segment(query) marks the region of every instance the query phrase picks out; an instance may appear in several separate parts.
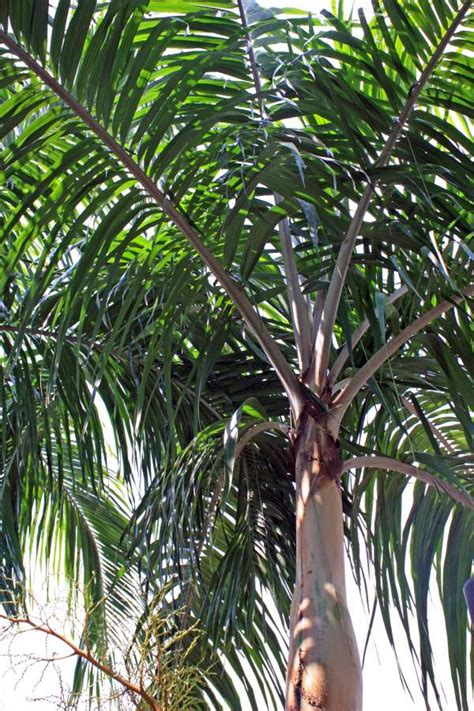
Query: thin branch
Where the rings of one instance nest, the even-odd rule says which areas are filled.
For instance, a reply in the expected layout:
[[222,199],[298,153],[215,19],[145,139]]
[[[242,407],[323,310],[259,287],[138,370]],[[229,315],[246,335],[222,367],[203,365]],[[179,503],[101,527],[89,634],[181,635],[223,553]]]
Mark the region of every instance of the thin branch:
[[[315,343],[316,363],[316,372],[315,377],[317,388],[322,391],[326,383],[326,374],[328,368],[332,334],[337,315],[340,300],[350,263],[354,246],[377,185],[377,181],[373,181],[366,188],[359,202],[346,234],[341,245],[329,286],[328,292]],[[386,165],[399,138],[421,93],[457,29],[462,22],[472,4],[472,0],[465,0],[459,11],[418,79],[411,88],[403,110],[395,122],[392,130],[374,166],[380,168]]]
[[73,650],[71,653],[59,656],[54,655],[54,654],[50,657],[45,657],[43,658],[39,657],[34,659],[35,663],[36,661],[48,663],[54,663],[58,661],[62,661],[66,659],[69,659],[76,656],[76,654]]
[[242,26],[245,32],[247,50],[251,68],[260,113],[262,120],[268,120],[262,93],[262,85],[252,41],[248,27],[248,22],[243,2],[243,0],[237,0],[237,3]]
[[[291,236],[290,224],[288,218],[284,216],[278,224],[290,312],[299,364],[301,375],[307,370],[311,362],[312,350],[311,325],[308,314],[307,304],[303,295],[299,279]],[[245,32],[247,51],[262,122],[268,121],[268,117],[262,92],[262,85],[252,40],[249,30],[248,23],[243,0],[237,0],[238,8],[242,26]],[[274,192],[275,206],[282,202],[282,197]]]
[[[336,381],[349,356],[349,344],[345,343],[342,348],[333,365],[328,376],[328,384],[330,388]],[[365,334],[370,327],[370,323],[368,319],[364,319],[355,330],[351,338],[351,348],[354,348]],[[407,286],[402,286],[387,297],[388,303],[392,304],[409,292]]]
[[[284,217],[279,223],[279,231],[290,311],[301,375],[307,370],[310,364],[312,347],[311,328],[307,305],[304,298],[299,280],[291,237],[291,233],[288,218]],[[275,195],[276,202],[282,201],[280,196]]]
[[21,624],[29,626],[32,630],[41,632],[59,640],[71,649],[73,653],[88,662],[129,691],[141,697],[150,707],[154,711],[161,711],[161,707],[156,700],[142,688],[127,679],[107,665],[97,659],[87,650],[82,649],[69,639],[46,624],[37,624],[29,618],[11,617],[7,615],[0,613],[0,618],[14,624]]
[[323,310],[320,316],[318,329],[314,345],[315,361],[315,381],[317,390],[321,392],[325,386],[333,328],[336,320],[338,308],[354,245],[374,190],[372,186],[368,186],[365,191],[358,205],[340,249],[327,293]]
[[327,291],[326,287],[322,287],[317,293],[314,306],[312,317],[312,341],[315,342],[320,323],[323,310],[326,298]]
[[198,233],[189,220],[158,187],[133,158],[126,151],[59,82],[40,65],[19,45],[3,31],[0,31],[0,43],[4,44],[15,55],[77,115],[110,150],[122,164],[162,209],[199,255],[206,266],[215,277],[240,313],[246,325],[256,338],[275,370],[286,391],[293,408],[301,403],[300,387],[296,377],[279,348],[239,284],[235,281],[218,260],[202,241]]
[[359,391],[382,365],[402,346],[427,325],[474,294],[474,286],[471,286],[460,295],[453,296],[451,300],[442,302],[416,319],[396,336],[391,339],[369,359],[365,365],[351,378],[346,386],[333,402],[332,415],[340,423],[346,410]]
[[459,490],[448,483],[443,481],[424,470],[395,458],[378,456],[355,457],[345,461],[342,465],[342,472],[364,467],[369,468],[381,469],[398,472],[417,479],[436,489],[438,493],[448,495],[459,504],[470,510],[474,510],[474,500],[465,492]]

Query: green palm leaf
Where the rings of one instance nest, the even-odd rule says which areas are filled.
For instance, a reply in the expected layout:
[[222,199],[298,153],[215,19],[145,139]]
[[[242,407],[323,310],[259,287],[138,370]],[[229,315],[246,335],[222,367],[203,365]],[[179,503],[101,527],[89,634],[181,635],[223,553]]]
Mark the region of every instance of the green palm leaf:
[[[375,3],[375,16],[348,17],[341,3],[336,15],[265,12],[246,2],[250,28],[242,27],[239,2],[60,1],[56,4],[8,0],[1,5],[0,62],[0,238],[1,496],[0,583],[15,595],[25,579],[24,551],[39,551],[51,567],[81,582],[99,613],[91,634],[100,653],[112,656],[115,631],[146,619],[146,605],[170,584],[176,627],[198,622],[205,638],[190,662],[209,661],[211,671],[196,682],[215,708],[239,706],[236,676],[242,679],[251,709],[259,705],[252,678],[269,708],[281,708],[287,652],[286,635],[295,576],[295,503],[293,446],[297,433],[287,408],[308,395],[297,382],[302,320],[317,332],[324,320],[324,300],[339,269],[340,248],[362,194],[370,196],[332,319],[327,387],[311,403],[338,420],[341,458],[385,456],[426,472],[438,482],[438,490],[377,467],[359,469],[342,479],[345,534],[357,579],[362,582],[361,549],[368,550],[385,627],[393,644],[393,612],[398,613],[420,670],[423,696],[431,685],[440,704],[427,619],[427,598],[434,569],[444,608],[452,676],[458,708],[467,709],[466,617],[460,590],[470,571],[472,513],[441,491],[472,497],[472,362],[468,302],[472,252],[472,91],[468,5],[443,0]],[[398,130],[397,117],[419,88],[419,78],[460,16],[464,19],[431,70],[408,123]],[[382,353],[411,323],[446,301],[449,306],[385,359]],[[372,357],[381,362],[346,403],[343,395]],[[246,54],[251,40],[259,80],[255,87]],[[389,160],[380,160],[389,135],[397,136]],[[419,645],[409,625],[410,609],[417,615]],[[83,666],[76,675],[76,690],[87,681]],[[299,277],[289,290],[292,263]],[[146,583],[143,598],[136,597],[139,581]]]

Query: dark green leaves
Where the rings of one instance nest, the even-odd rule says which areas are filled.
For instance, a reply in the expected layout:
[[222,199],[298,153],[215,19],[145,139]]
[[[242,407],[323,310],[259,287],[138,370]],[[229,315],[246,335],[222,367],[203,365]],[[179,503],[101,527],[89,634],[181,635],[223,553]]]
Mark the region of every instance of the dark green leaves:
[[[285,638],[294,574],[294,491],[285,437],[279,429],[252,429],[267,420],[284,427],[289,409],[280,384],[252,334],[245,331],[228,298],[166,216],[96,136],[8,51],[0,53],[0,255],[4,269],[0,276],[1,454],[2,576],[23,581],[23,552],[28,543],[45,557],[62,545],[55,566],[93,581],[90,594],[98,601],[103,591],[112,591],[105,617],[113,630],[127,616],[136,615],[136,564],[149,591],[172,580],[174,609],[205,623],[207,651],[216,648],[239,677],[245,677],[243,654],[270,709],[281,704],[286,650]],[[295,372],[297,364],[278,230],[280,220],[287,217],[307,313],[318,312],[355,205],[368,184],[379,183],[357,240],[332,338],[333,358],[347,339],[349,356],[334,391],[392,337],[436,303],[464,290],[472,269],[471,48],[468,19],[436,69],[395,149],[389,166],[373,165],[423,65],[438,45],[457,8],[446,0],[380,3],[377,15],[348,19],[341,2],[336,15],[286,17],[251,6],[249,14],[267,118],[262,121],[248,62],[245,39],[234,2],[59,1],[55,4],[22,0],[1,4],[3,24],[117,140],[183,214],[251,301]],[[446,618],[451,668],[459,708],[467,709],[465,617],[459,595],[468,570],[470,519],[449,502],[396,474],[361,472],[343,487],[347,529],[356,567],[364,545],[374,565],[378,601],[390,639],[393,609],[400,615],[413,655],[419,654],[427,683],[436,684],[427,624],[427,600],[435,566]],[[416,336],[376,372],[345,415],[341,442],[347,452],[378,452],[423,466],[441,480],[472,493],[472,359],[469,307],[461,306]],[[230,674],[223,672],[206,687],[218,707],[219,692],[234,709],[240,702]],[[417,653],[408,619],[415,599],[421,643]],[[260,700],[252,682],[245,678],[246,704],[257,709]],[[403,283],[409,291],[393,305],[388,299]]]

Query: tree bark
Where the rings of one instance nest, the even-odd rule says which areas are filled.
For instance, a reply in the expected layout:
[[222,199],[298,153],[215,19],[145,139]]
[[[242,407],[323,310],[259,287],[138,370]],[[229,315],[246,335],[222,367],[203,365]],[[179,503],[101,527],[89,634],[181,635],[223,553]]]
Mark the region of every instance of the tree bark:
[[322,417],[316,417],[307,406],[299,419],[299,424],[293,446],[295,467],[297,506],[297,530],[296,534],[297,562],[296,581],[290,620],[290,648],[287,680],[286,711],[362,711],[362,674],[357,645],[347,605],[345,585],[342,504],[340,483],[341,461],[338,447],[326,429]]

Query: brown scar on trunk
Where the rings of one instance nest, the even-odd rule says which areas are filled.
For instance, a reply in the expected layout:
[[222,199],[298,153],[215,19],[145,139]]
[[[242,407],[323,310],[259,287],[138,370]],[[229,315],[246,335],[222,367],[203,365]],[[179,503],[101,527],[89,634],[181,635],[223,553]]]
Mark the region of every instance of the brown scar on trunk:
[[[304,691],[303,686],[303,676],[305,672],[305,666],[301,648],[298,651],[298,667],[296,671],[296,680],[292,681],[293,693],[296,701],[289,706],[288,711],[304,711],[308,706],[312,709],[319,709],[319,711],[324,711],[325,707],[325,698],[317,697]],[[323,696],[325,696],[325,692],[323,692]]]
[[[304,457],[306,461],[320,463],[319,470],[315,469],[314,476],[321,484],[324,479],[340,481],[341,471],[341,465],[339,449],[339,441],[333,437],[327,426],[328,412],[307,397],[295,427],[290,432],[290,439],[289,456],[291,471],[295,474],[296,466],[296,460],[299,455]],[[308,424],[309,419],[313,420],[316,428],[314,445],[311,452],[300,454],[302,442],[302,437]]]
[[[331,482],[340,483],[342,467],[339,442],[332,435],[326,427],[327,412],[323,418],[320,412],[316,420],[313,411],[314,407],[313,403],[307,403],[301,414],[296,428],[290,438],[290,447],[289,458],[293,473],[296,474],[296,465],[298,457],[310,469],[312,482],[311,489],[312,494],[316,493],[319,487]],[[314,423],[310,439],[307,430],[310,418]]]

